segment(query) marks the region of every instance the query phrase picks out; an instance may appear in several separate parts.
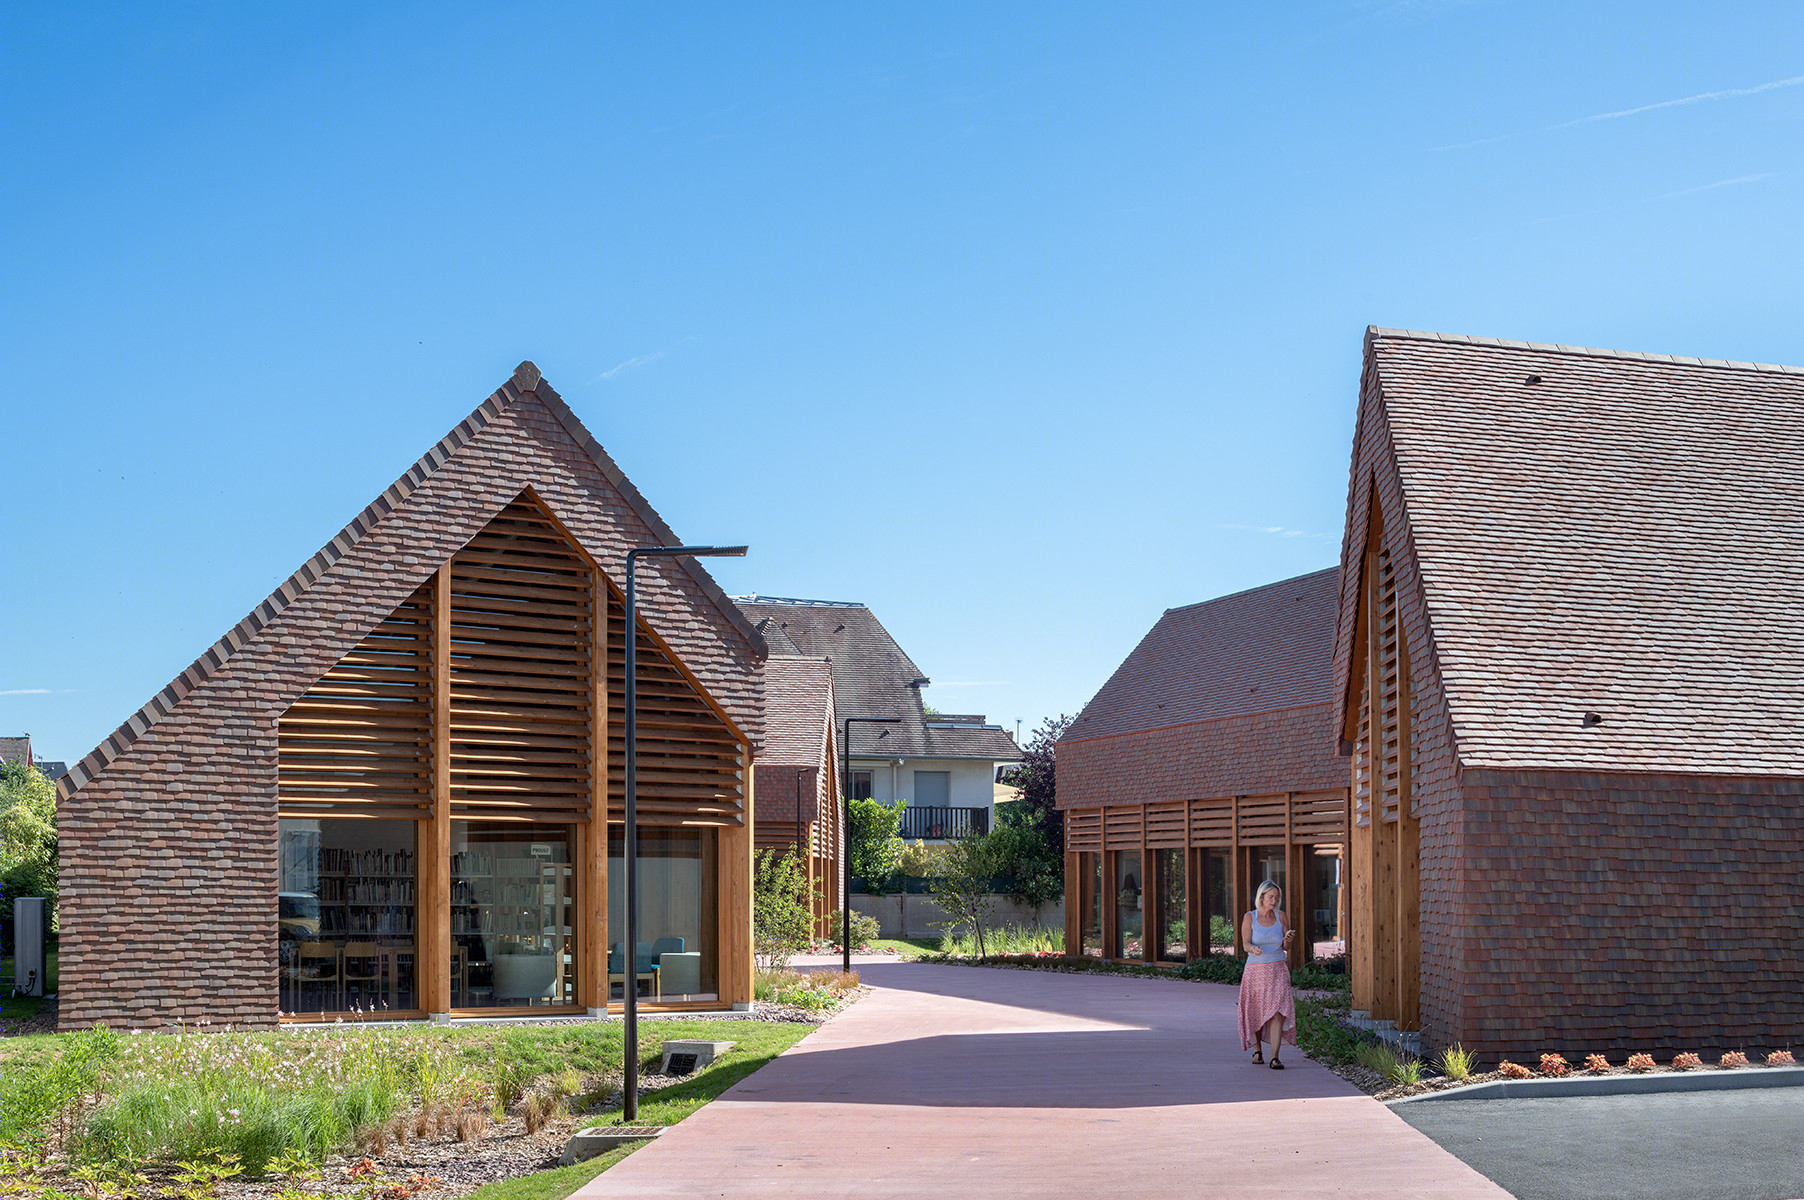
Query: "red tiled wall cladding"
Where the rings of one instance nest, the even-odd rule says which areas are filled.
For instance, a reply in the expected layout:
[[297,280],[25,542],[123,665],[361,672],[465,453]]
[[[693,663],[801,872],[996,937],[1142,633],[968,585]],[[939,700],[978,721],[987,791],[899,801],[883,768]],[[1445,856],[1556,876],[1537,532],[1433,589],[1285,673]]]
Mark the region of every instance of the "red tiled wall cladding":
[[1467,950],[1463,1022],[1449,1033],[1486,1055],[1609,1052],[1618,1063],[1627,1051],[1760,1051],[1804,1044],[1804,899],[1800,895],[1799,853],[1804,844],[1804,780],[1467,771],[1464,780],[1466,882],[1456,914],[1473,932]]
[[1348,761],[1336,754],[1335,706],[1326,703],[1243,717],[1058,744],[1056,748],[1058,806],[1063,809],[1220,796],[1345,788],[1349,777]]
[[821,772],[818,768],[760,764],[755,767],[754,808],[756,821],[793,823],[798,820],[811,821],[818,820]]
[[[245,646],[61,807],[61,1027],[71,1030],[102,1022],[123,1028],[199,1019],[267,1027],[277,1020],[276,720],[280,713],[521,490],[529,485],[618,583],[625,549],[650,542],[653,534],[548,408],[528,392],[471,440]],[[755,652],[688,575],[674,566],[643,564],[640,591],[646,617],[750,738],[760,736],[762,698]]]

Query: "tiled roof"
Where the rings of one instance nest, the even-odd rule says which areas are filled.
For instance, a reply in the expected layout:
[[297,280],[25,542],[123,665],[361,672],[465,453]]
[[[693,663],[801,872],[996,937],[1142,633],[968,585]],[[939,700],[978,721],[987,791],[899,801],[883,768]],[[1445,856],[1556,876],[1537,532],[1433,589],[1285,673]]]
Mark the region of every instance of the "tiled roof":
[[[218,670],[300,596],[468,443],[528,393],[536,395],[655,537],[656,544],[680,544],[676,536],[529,360],[516,367],[513,377],[432,448],[314,556],[239,623],[67,773],[59,787],[59,796],[71,795],[176,707],[179,702]],[[744,638],[758,658],[768,653],[761,637],[696,560],[681,557],[676,561]]]
[[[1339,600],[1338,567],[1192,605],[1167,610],[1064,733],[1061,741],[1073,741],[1185,725],[1328,702],[1332,694],[1332,668]],[[1335,733],[1329,724],[1323,730],[1327,754],[1333,754]]]
[[752,596],[736,598],[741,609],[753,622],[785,639],[802,654],[831,660],[837,717],[899,717],[903,723],[893,726],[853,724],[850,751],[855,756],[962,758],[1001,762],[1018,760],[1021,755],[1010,734],[996,726],[969,723],[966,718],[930,718],[924,713],[918,684],[926,683],[926,677],[865,605],[851,603]]
[[824,659],[773,655],[765,662],[765,741],[754,759],[758,765],[805,767],[822,766],[827,760],[834,715],[831,667]]
[[0,762],[15,763],[27,763],[31,758],[30,736],[20,737],[0,737]]
[[1804,369],[1376,329],[1367,334],[1369,396],[1387,419],[1433,643],[1463,766],[1804,776]]

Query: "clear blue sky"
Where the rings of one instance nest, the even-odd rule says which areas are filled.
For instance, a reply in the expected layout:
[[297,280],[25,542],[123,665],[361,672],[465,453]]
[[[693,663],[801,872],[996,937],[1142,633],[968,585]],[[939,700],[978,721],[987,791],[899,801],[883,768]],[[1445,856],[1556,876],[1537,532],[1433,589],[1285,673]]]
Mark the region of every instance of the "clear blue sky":
[[0,20],[4,281],[6,566],[0,568],[0,735],[29,730],[42,756],[78,759],[262,598],[513,370],[532,357],[682,537],[751,543],[749,559],[714,564],[728,591],[867,601],[933,679],[930,703],[1008,722],[1079,709],[1162,610],[1332,564],[1338,554],[1362,334],[1367,324],[1804,364],[1804,5],[1422,3],[1001,5],[9,4]]

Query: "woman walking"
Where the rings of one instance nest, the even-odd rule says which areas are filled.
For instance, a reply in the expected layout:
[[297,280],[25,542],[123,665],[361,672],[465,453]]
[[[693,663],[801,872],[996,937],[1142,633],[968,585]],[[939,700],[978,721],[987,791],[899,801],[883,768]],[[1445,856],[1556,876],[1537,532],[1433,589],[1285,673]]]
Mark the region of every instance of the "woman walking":
[[1280,888],[1269,879],[1261,884],[1256,894],[1255,909],[1242,917],[1241,936],[1248,953],[1239,995],[1238,1018],[1244,1050],[1251,1049],[1255,1066],[1264,1062],[1262,1042],[1271,1045],[1270,1069],[1284,1069],[1279,1056],[1281,1043],[1295,1046],[1295,1013],[1287,953],[1295,935],[1287,926],[1279,905]]

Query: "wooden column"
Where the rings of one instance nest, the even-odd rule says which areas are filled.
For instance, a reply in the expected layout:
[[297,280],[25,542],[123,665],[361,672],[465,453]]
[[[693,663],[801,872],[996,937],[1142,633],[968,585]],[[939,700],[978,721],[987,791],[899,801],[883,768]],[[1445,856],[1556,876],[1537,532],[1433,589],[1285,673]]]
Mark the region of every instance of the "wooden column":
[[1065,871],[1064,947],[1066,955],[1080,955],[1082,948],[1082,918],[1084,910],[1082,900],[1088,880],[1082,870],[1082,854],[1068,850],[1064,855]]
[[1116,898],[1119,885],[1116,875],[1114,850],[1110,848],[1106,839],[1106,817],[1105,813],[1104,849],[1100,853],[1101,876],[1098,903],[1100,917],[1102,958],[1113,960],[1118,957],[1119,934]]
[[1195,959],[1210,953],[1208,928],[1209,924],[1206,899],[1208,851],[1196,848],[1186,848],[1186,872],[1185,918],[1186,928],[1186,953],[1188,958]]
[[752,921],[753,771],[750,745],[742,742],[740,752],[744,780],[743,823],[737,826],[723,826],[718,829],[719,907],[719,1000],[726,1005],[750,1004],[753,999]]
[[605,1013],[610,989],[607,982],[608,870],[609,816],[608,793],[609,699],[607,673],[607,583],[598,569],[591,573],[589,782],[590,786],[589,824],[578,832],[581,849],[578,888],[578,1003],[596,1014]]
[[[1360,715],[1364,761],[1355,760],[1351,785],[1354,823],[1349,826],[1350,853],[1348,866],[1354,893],[1349,945],[1352,976],[1352,1008],[1377,1015],[1380,1005],[1377,980],[1378,940],[1377,913],[1379,846],[1382,839],[1380,758],[1382,753],[1381,704],[1376,604],[1378,589],[1377,520],[1375,515],[1364,559],[1358,623],[1363,636],[1363,654],[1353,669],[1364,672],[1363,709]],[[1366,779],[1367,801],[1366,824],[1357,824],[1358,774],[1363,770]]]
[[1396,1020],[1401,1030],[1417,1030],[1420,1026],[1419,842],[1419,820],[1414,814],[1411,747],[1411,694],[1410,661],[1399,612],[1398,633],[1399,818],[1397,824],[1396,897],[1396,925],[1398,1006]]
[[1157,960],[1157,952],[1154,946],[1154,919],[1158,914],[1158,893],[1152,889],[1158,884],[1158,876],[1146,838],[1147,811],[1144,803],[1140,808],[1140,838],[1139,853],[1140,867],[1141,959],[1142,965],[1150,965]]
[[424,1009],[430,1014],[448,1014],[452,1004],[450,966],[451,945],[450,924],[450,730],[449,663],[451,590],[449,561],[439,568],[434,582],[431,633],[432,716],[431,721],[432,800],[429,819],[419,823],[419,851],[420,881],[416,919],[419,944],[414,963]]

